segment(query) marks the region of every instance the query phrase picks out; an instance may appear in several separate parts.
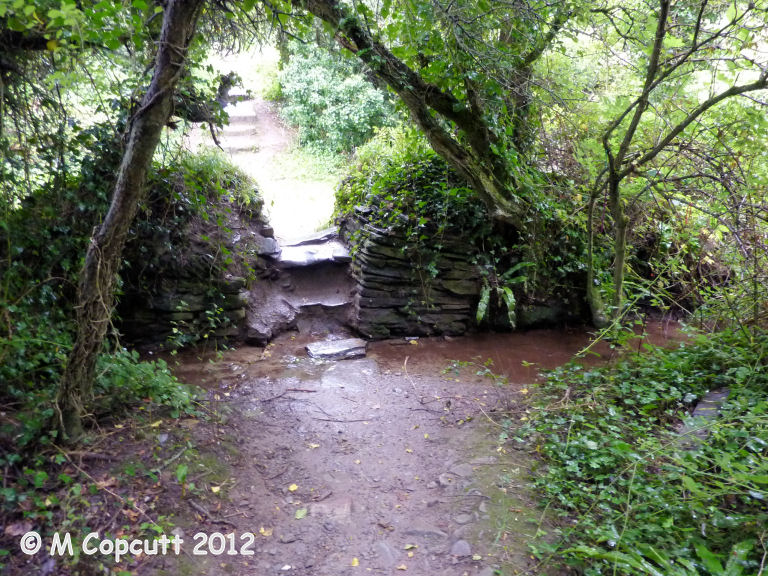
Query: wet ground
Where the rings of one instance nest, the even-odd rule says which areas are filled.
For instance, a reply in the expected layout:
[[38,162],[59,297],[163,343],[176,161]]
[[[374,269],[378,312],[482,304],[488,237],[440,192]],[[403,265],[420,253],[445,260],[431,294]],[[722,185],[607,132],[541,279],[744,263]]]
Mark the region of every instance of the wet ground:
[[[336,576],[360,574],[465,575],[522,574],[532,565],[526,544],[536,532],[541,516],[526,481],[528,457],[500,440],[501,422],[523,419],[528,388],[541,368],[552,368],[567,361],[589,341],[582,330],[536,330],[522,333],[370,343],[366,358],[332,362],[309,359],[303,347],[312,340],[340,338],[344,334],[284,335],[265,349],[247,347],[225,352],[219,360],[185,358],[176,371],[181,378],[208,388],[220,426],[200,426],[195,433],[202,452],[214,454],[229,475],[216,489],[206,512],[178,522],[189,539],[194,532],[237,534],[254,533],[253,556],[182,556],[180,560],[170,559],[155,574],[202,574]],[[661,339],[663,326],[653,330]],[[190,470],[190,474],[205,474],[205,470]],[[501,377],[493,379],[486,367]]]

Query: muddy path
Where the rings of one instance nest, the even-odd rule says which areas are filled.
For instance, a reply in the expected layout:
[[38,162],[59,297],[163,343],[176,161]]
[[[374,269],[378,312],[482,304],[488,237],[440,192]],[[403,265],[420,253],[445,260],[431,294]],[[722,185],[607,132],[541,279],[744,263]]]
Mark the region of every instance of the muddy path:
[[[210,467],[213,454],[228,475],[204,501],[210,515],[182,515],[176,520],[188,539],[194,532],[255,533],[253,556],[183,556],[160,559],[151,574],[200,574],[336,576],[359,574],[465,575],[522,574],[532,566],[527,546],[541,520],[535,496],[527,486],[529,458],[499,438],[502,420],[523,418],[527,388],[540,370],[564,363],[589,340],[584,331],[538,330],[525,333],[370,343],[366,358],[332,362],[309,359],[303,347],[311,340],[340,338],[344,334],[284,335],[265,349],[247,347],[225,352],[218,361],[186,359],[175,369],[180,378],[206,387],[219,423],[197,427],[194,438]],[[507,377],[501,382],[482,374],[486,366]],[[189,474],[205,474],[203,467]]]

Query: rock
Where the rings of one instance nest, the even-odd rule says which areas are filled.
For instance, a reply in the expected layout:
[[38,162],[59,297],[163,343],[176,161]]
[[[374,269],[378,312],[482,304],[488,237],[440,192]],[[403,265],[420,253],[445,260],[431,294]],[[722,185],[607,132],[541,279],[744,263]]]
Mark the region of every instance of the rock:
[[352,507],[352,502],[350,498],[346,497],[337,497],[335,498],[329,498],[321,502],[311,504],[309,510],[311,516],[319,516],[327,518],[334,521],[348,521],[351,519]]
[[471,548],[469,544],[466,540],[457,540],[451,547],[450,554],[454,556],[462,557],[471,556]]
[[458,514],[458,515],[454,517],[454,521],[458,524],[462,525],[470,523],[473,519],[473,516],[470,514]]
[[323,243],[338,238],[338,230],[334,227],[330,227],[294,240],[290,244],[290,246],[299,246],[309,244],[314,244]]
[[255,236],[252,240],[254,252],[261,256],[277,256],[281,251],[278,242],[272,237]]
[[386,541],[379,541],[374,546],[374,550],[377,556],[378,564],[377,568],[388,569],[394,567],[398,561],[399,555],[397,551]]
[[360,357],[366,355],[367,341],[357,338],[348,339],[333,341],[317,342],[307,345],[306,349],[310,357],[321,359],[336,360]]
[[342,245],[339,245],[333,248],[332,257],[333,261],[341,263],[348,263],[352,261],[352,257],[346,247]]
[[452,475],[447,473],[444,473],[439,476],[437,481],[440,486],[445,487],[449,486],[455,483],[455,479]]
[[471,477],[473,475],[474,471],[470,464],[465,463],[453,466],[449,471],[450,473],[460,477],[467,478]]
[[424,538],[443,539],[447,537],[447,534],[438,528],[426,523],[422,521],[416,521],[410,528],[404,531],[404,535]]
[[317,244],[304,244],[284,246],[279,259],[279,264],[281,268],[286,269],[304,267],[317,264],[324,262],[346,262],[351,260],[348,251],[344,245],[338,240],[331,240]]

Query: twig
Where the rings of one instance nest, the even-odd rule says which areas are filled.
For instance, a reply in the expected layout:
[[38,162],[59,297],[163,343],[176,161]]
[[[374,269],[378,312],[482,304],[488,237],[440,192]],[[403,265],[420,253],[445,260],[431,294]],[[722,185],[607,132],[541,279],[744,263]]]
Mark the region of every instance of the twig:
[[289,392],[315,393],[319,391],[311,389],[292,388],[288,388],[279,394],[274,396],[260,401],[264,403],[268,402],[273,401],[282,397]]
[[235,524],[225,519],[213,516],[205,507],[198,503],[192,500],[188,500],[188,504],[195,510],[207,518],[211,521],[215,523],[225,524],[234,528],[238,527]]
[[355,419],[346,420],[327,418],[317,418],[313,417],[314,420],[320,421],[340,423],[368,422],[372,421],[377,420],[377,418]]
[[165,468],[172,463],[180,458],[186,451],[189,447],[185,447],[171,457],[163,463],[151,471],[151,473],[158,474]]

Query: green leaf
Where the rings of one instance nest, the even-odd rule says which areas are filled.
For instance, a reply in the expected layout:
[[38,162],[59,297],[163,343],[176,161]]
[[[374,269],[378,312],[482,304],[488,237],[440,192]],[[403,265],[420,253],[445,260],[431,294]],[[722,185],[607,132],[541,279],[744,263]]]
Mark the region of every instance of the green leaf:
[[715,576],[721,576],[723,572],[723,568],[717,556],[712,552],[702,543],[696,543],[694,546],[698,556],[702,561],[706,569]]
[[179,464],[176,469],[176,477],[179,483],[184,483],[187,477],[188,471],[188,464]]
[[490,299],[490,294],[491,290],[489,285],[485,284],[482,288],[476,314],[476,320],[479,325],[482,322],[486,315]]

